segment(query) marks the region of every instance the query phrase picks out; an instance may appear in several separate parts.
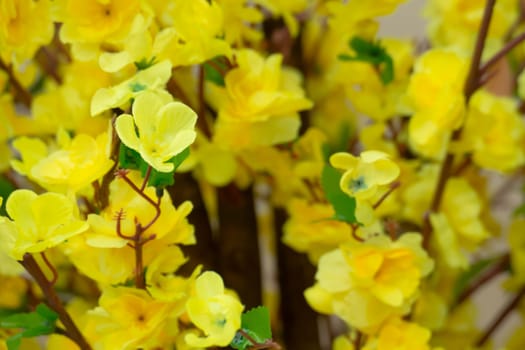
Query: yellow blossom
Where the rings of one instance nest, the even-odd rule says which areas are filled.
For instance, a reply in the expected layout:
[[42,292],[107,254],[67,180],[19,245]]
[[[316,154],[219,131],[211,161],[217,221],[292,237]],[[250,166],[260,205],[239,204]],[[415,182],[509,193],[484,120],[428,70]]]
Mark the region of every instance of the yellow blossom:
[[350,241],[339,248],[327,253],[320,258],[316,275],[317,285],[304,291],[307,301],[316,309],[323,312],[335,313],[350,325],[366,332],[372,332],[386,320],[390,315],[401,315],[408,311],[408,306],[414,301],[421,279],[433,269],[433,263],[421,246],[421,235],[412,233],[408,233],[401,236],[397,241],[393,242],[384,235],[369,238],[364,242],[356,242]]
[[340,180],[340,186],[343,192],[359,200],[366,200],[374,196],[381,186],[389,184],[399,176],[400,171],[398,166],[391,160],[387,154],[379,151],[363,151],[358,158],[350,154],[341,152],[334,154],[330,157],[330,163],[335,167],[345,171]]
[[[146,225],[155,215],[155,210],[151,204],[133,191],[129,185],[122,180],[115,180],[110,184],[109,205],[98,214],[88,214],[89,230],[81,237],[71,240],[66,247],[66,252],[74,265],[84,274],[104,285],[109,284],[122,283],[134,275],[135,258],[133,249],[127,245],[128,241],[118,236],[116,232],[116,226],[115,215],[123,208],[123,215],[120,222],[122,235],[131,236],[135,233],[135,217],[141,224]],[[188,201],[184,202],[176,208],[172,205],[170,195],[165,191],[160,202],[160,215],[153,225],[144,233],[145,237],[155,233],[155,238],[143,247],[143,262],[146,267],[156,259],[167,246],[178,244],[183,244],[187,245],[195,243],[194,227],[188,223],[187,218],[192,209],[192,204]],[[142,180],[138,172],[129,172],[128,178],[139,187]],[[155,188],[147,187],[144,192],[151,198],[155,198]]]
[[185,339],[188,344],[194,347],[225,346],[231,342],[241,325],[241,314],[244,307],[237,299],[230,295],[225,293],[222,278],[215,272],[207,271],[197,278],[195,282],[195,294],[187,301],[186,306],[189,317],[193,323],[203,331],[204,336],[197,336],[191,333],[186,335]]
[[51,1],[47,0],[36,1],[30,0],[2,0],[0,3],[0,48],[1,46],[0,56],[4,61],[8,63],[12,62],[18,65],[31,58],[40,46],[46,45],[52,40],[54,29],[50,14]]
[[0,232],[2,243],[2,249],[6,251],[9,256],[17,260],[22,260],[24,254],[42,252],[61,243],[66,240],[85,231],[88,227],[87,223],[74,217],[73,203],[63,195],[50,192],[38,195],[28,190],[17,190],[8,197],[6,204],[6,210],[11,220],[0,221]]
[[123,114],[118,117],[115,124],[116,131],[123,143],[130,148],[136,150],[148,164],[160,172],[169,172],[174,169],[174,165],[168,161],[180,153],[196,139],[195,124],[198,117],[191,108],[179,102],[173,102],[166,98],[166,95],[158,95],[152,92],[145,91],[137,96],[132,107],[133,115]]
[[525,152],[523,146],[525,142],[525,127],[516,102],[507,97],[497,97],[483,90],[478,90],[470,100],[469,109],[464,135],[465,143],[468,150],[472,151],[474,162],[480,166],[485,168],[497,170],[504,172],[511,171],[525,164]]
[[89,312],[89,316],[92,320],[97,322],[96,331],[98,339],[94,346],[105,350],[116,349],[128,350],[147,347],[155,347],[157,339],[173,309],[172,304],[155,300],[145,290],[123,287],[112,287],[104,290],[99,300],[99,306]]
[[130,78],[114,86],[100,89],[96,91],[92,98],[90,107],[91,115],[95,116],[112,108],[122,107],[130,102],[130,100],[144,90],[150,90],[161,91],[165,94],[168,94],[162,89],[169,79],[171,75],[171,71],[172,65],[167,59],[145,69],[137,72]]
[[218,109],[219,114],[214,137],[216,142],[237,150],[262,145],[270,145],[289,141],[296,137],[300,123],[298,111],[310,108],[312,104],[304,95],[299,74],[289,69],[281,67],[282,56],[277,54],[272,55],[266,59],[254,50],[244,49],[236,52],[237,67],[229,71],[225,78],[225,88],[209,84],[209,96],[211,104]]
[[156,37],[153,49],[160,59],[169,59],[175,67],[201,63],[217,56],[231,56],[231,47],[223,38],[223,15],[221,6],[215,1],[199,0],[188,1],[184,0],[175,0],[164,4],[160,17],[166,26]]
[[381,329],[378,335],[367,342],[363,349],[364,350],[431,350],[429,343],[431,332],[427,329],[420,326],[418,324],[404,321],[398,318],[392,318]]
[[14,160],[10,163],[16,171],[34,180],[47,189],[62,192],[72,191],[76,192],[89,185],[105,174],[112,167],[113,162],[106,153],[109,141],[106,133],[99,135],[96,139],[88,135],[80,134],[71,139],[64,130],[58,132],[59,149],[48,153],[46,144],[39,139],[20,138],[14,141],[13,145],[22,155],[22,161]]
[[224,18],[224,25],[225,39],[231,44],[236,44],[242,47],[245,42],[256,42],[262,39],[263,35],[261,31],[252,27],[256,24],[262,23],[263,15],[261,11],[255,7],[249,6],[251,5],[244,0],[216,0],[221,7]]
[[432,49],[423,54],[417,61],[408,86],[407,95],[414,112],[409,124],[409,141],[414,150],[425,156],[438,158],[443,156],[449,135],[452,131],[460,127],[464,121],[465,107],[463,89],[467,66],[467,60],[454,52],[441,49]]
[[331,205],[323,203],[309,203],[305,199],[293,198],[288,204],[287,208],[290,216],[283,228],[284,234],[282,239],[284,243],[291,247],[298,252],[306,252],[312,262],[316,263],[321,255],[335,248],[340,244],[350,239],[351,235],[350,227],[345,223],[332,219],[335,214]]
[[[474,45],[477,33],[481,22],[485,1],[481,0],[432,0],[427,2],[425,14],[429,22],[428,31],[429,38],[433,47],[454,47],[466,53],[470,53]],[[515,10],[519,7],[519,1],[515,0],[501,0],[496,2],[492,16],[486,41],[486,53],[493,53],[502,46],[505,37],[511,27],[515,22],[519,11]]]

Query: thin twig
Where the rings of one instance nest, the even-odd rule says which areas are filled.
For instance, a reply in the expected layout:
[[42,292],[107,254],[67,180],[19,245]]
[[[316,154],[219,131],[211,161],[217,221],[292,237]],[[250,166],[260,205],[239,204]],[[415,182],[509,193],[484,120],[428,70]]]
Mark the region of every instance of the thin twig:
[[19,82],[14,73],[12,69],[12,66],[8,66],[1,58],[0,61],[0,69],[4,70],[7,74],[11,85],[15,93],[15,97],[19,99],[26,107],[30,107],[32,103],[32,96],[24,86]]
[[478,347],[482,347],[503,322],[506,318],[519,304],[521,300],[525,294],[525,285],[518,292],[511,301],[507,304],[482,335],[475,344]]
[[383,194],[379,199],[372,207],[373,209],[377,209],[392,192],[399,187],[400,187],[401,183],[399,181],[395,181],[397,182],[392,183],[386,193]]
[[54,266],[51,264],[44,252],[41,252],[40,254],[43,260],[47,267],[52,273],[53,277],[49,282],[53,286],[56,282],[58,278],[58,273]]
[[501,59],[507,55],[508,53],[525,40],[525,31],[519,35],[511,40],[485,63],[481,66],[480,70],[481,74],[486,72]]

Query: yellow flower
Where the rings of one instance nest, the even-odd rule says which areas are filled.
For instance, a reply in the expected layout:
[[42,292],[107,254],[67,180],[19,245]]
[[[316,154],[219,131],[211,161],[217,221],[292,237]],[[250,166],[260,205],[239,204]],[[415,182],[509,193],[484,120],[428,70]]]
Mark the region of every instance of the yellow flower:
[[417,61],[408,86],[407,95],[409,102],[413,108],[414,112],[409,124],[409,141],[414,150],[426,156],[437,158],[443,156],[448,136],[452,131],[460,127],[464,120],[465,106],[463,91],[463,87],[467,69],[467,60],[453,52],[442,49],[432,49],[423,54]]
[[427,329],[420,326],[414,323],[404,321],[398,318],[393,318],[388,321],[381,329],[376,337],[368,340],[363,350],[432,350],[428,343],[432,333]]
[[186,306],[189,317],[194,324],[203,331],[204,335],[200,337],[193,334],[188,334],[185,338],[186,342],[191,346],[195,347],[226,346],[231,342],[241,325],[241,316],[244,306],[234,297],[225,293],[222,278],[216,273],[211,271],[207,271],[197,278],[195,282],[195,295],[190,297],[186,304]]
[[37,1],[29,0],[0,0],[0,46],[2,49],[0,52],[1,59],[8,63],[12,62],[18,65],[31,58],[40,46],[46,45],[52,40],[54,29],[50,14],[50,6],[51,2],[48,0]]
[[242,47],[245,41],[250,42],[256,42],[263,38],[262,32],[253,27],[263,21],[263,15],[261,11],[255,7],[249,6],[251,5],[244,0],[217,0],[222,10],[224,18],[224,25],[225,39],[231,44],[235,44]]
[[525,126],[522,119],[515,101],[506,97],[497,97],[483,90],[478,90],[470,100],[468,115],[464,133],[465,146],[473,152],[473,161],[481,167],[497,170],[504,172],[512,171],[525,163],[525,153],[523,145],[525,144]]
[[50,192],[40,195],[28,190],[17,190],[8,197],[6,204],[6,210],[11,220],[0,221],[0,231],[2,246],[9,256],[17,260],[22,260],[24,254],[42,252],[49,248],[56,246],[68,239],[85,231],[88,227],[87,223],[74,217],[74,203],[62,195]]
[[280,143],[296,138],[300,122],[297,112],[312,107],[311,101],[304,97],[304,92],[301,86],[301,78],[297,72],[281,67],[282,56],[277,54],[272,55],[266,59],[254,50],[245,49],[237,51],[235,56],[238,66],[227,73],[224,88],[209,84],[209,96],[211,104],[218,109],[219,117],[216,125],[215,142],[236,150],[250,147]]
[[14,141],[13,145],[22,155],[22,161],[14,160],[11,163],[14,169],[20,173],[34,180],[46,189],[61,192],[71,191],[76,192],[89,185],[105,174],[114,165],[106,153],[109,140],[106,133],[99,135],[96,139],[88,135],[80,134],[71,139],[62,129],[57,136],[60,148],[47,154],[46,146],[44,142],[38,139],[20,138]]
[[348,240],[351,236],[350,227],[345,223],[335,220],[331,220],[335,213],[331,205],[322,203],[310,203],[306,200],[297,198],[293,198],[288,204],[287,209],[289,214],[289,218],[283,227],[284,235],[282,239],[284,243],[299,252],[306,252],[312,262],[316,263],[321,255],[336,248],[340,244]]
[[334,154],[330,157],[330,163],[336,168],[345,170],[340,181],[340,186],[343,192],[359,200],[367,200],[374,196],[381,187],[390,183],[398,177],[400,172],[399,167],[391,160],[387,154],[379,151],[363,151],[358,158],[348,153],[341,152]]
[[118,107],[122,107],[144,90],[152,90],[169,95],[162,89],[171,76],[171,70],[172,66],[169,60],[164,60],[146,69],[139,71],[130,78],[117,85],[107,88],[101,88],[95,92],[92,98],[90,107],[91,115],[95,116],[110,109]]
[[298,21],[294,16],[306,10],[309,5],[311,4],[311,0],[288,0],[284,1],[274,0],[255,0],[255,4],[256,3],[265,7],[271,11],[274,16],[282,16],[287,27],[291,34],[294,38],[298,33],[299,29]]
[[[466,53],[470,53],[474,45],[482,17],[485,1],[481,0],[432,0],[427,2],[425,13],[429,22],[428,29],[429,38],[433,47],[454,47]],[[485,46],[488,54],[492,54],[502,46],[504,39],[510,28],[516,21],[518,14],[517,7],[519,7],[518,1],[514,0],[501,0],[496,3],[489,28]]]
[[378,236],[370,238],[364,242],[357,242],[349,241],[338,249],[328,252],[320,258],[316,276],[317,284],[305,291],[305,296],[308,302],[316,309],[323,312],[335,313],[350,325],[366,332],[372,332],[391,315],[400,315],[407,312],[417,293],[421,278],[429,274],[433,267],[433,262],[421,246],[421,235],[413,233],[408,233],[402,235],[397,241],[393,242],[386,236]]
[[447,181],[439,213],[434,213],[429,217],[436,233],[433,237],[439,251],[442,254],[443,260],[448,266],[458,268],[458,267],[465,268],[468,266],[468,260],[465,251],[477,248],[485,239],[489,237],[489,233],[481,220],[482,206],[482,202],[479,195],[465,179],[459,178],[452,178]]
[[132,107],[133,115],[125,114],[119,116],[115,124],[116,130],[121,140],[126,146],[139,152],[144,160],[159,172],[169,172],[174,169],[174,165],[169,163],[170,159],[177,155],[190,145],[196,139],[195,124],[198,117],[191,108],[179,102],[173,102],[166,98],[166,95],[158,95],[152,92],[145,91],[137,96]]
[[[175,302],[179,303],[185,300],[190,294],[192,286],[196,277],[200,272],[201,268],[197,267],[189,278],[178,276],[175,273],[180,266],[187,262],[187,258],[185,258],[180,248],[176,246],[169,246],[161,251],[148,266],[145,278],[147,289],[150,294],[154,299],[164,301]],[[183,304],[179,305],[182,311]]]
[[[128,241],[118,236],[116,232],[115,214],[124,208],[124,216],[121,221],[121,231],[123,235],[130,236],[135,233],[135,217],[141,224],[146,225],[155,215],[154,207],[142,197],[136,194],[127,183],[122,180],[115,180],[110,184],[109,204],[101,213],[88,215],[89,230],[82,236],[67,243],[66,252],[74,265],[84,274],[104,285],[122,283],[134,275],[135,258],[133,249],[127,245]],[[175,208],[168,193],[164,191],[160,204],[161,215],[150,228],[144,233],[145,237],[155,233],[155,238],[143,247],[143,262],[146,267],[160,256],[167,246],[195,244],[194,227],[188,223],[187,217],[192,209],[192,204],[188,201],[184,202]],[[138,172],[129,172],[128,177],[135,185],[140,186],[142,180]],[[155,188],[147,187],[144,192],[151,198],[155,198]]]
[[169,59],[175,67],[198,64],[217,56],[231,56],[231,48],[227,41],[221,38],[224,34],[223,15],[222,10],[217,2],[204,0],[175,0],[165,3],[158,17],[165,24],[165,28],[157,34],[153,48],[155,55],[161,59]]
[[173,304],[155,300],[145,290],[123,287],[112,287],[104,290],[99,300],[99,306],[93,310],[89,311],[89,317],[97,323],[96,330],[99,339],[94,345],[103,349],[129,349],[146,348],[154,348],[158,338],[169,318],[173,308]]

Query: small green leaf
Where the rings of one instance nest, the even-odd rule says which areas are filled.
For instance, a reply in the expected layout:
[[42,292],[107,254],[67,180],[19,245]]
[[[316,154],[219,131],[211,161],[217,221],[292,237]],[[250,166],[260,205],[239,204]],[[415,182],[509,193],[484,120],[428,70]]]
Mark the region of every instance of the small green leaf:
[[23,337],[22,333],[18,333],[6,339],[6,343],[8,350],[18,350],[21,344],[21,341]]
[[143,162],[142,158],[139,153],[120,142],[119,155],[119,164],[121,168],[130,169],[139,169],[141,162]]
[[221,73],[209,64],[205,63],[203,67],[204,67],[205,80],[213,83],[219,86],[220,86],[224,87],[225,85],[224,78]]
[[[148,180],[148,186],[152,186],[158,188],[163,188],[174,184],[174,174],[177,169],[185,159],[189,156],[190,152],[190,148],[188,147],[180,153],[171,158],[168,162],[174,164],[174,169],[168,173],[160,172],[154,169],[151,170],[149,179]],[[141,162],[139,166],[141,173],[143,177],[145,176],[149,165],[141,158]]]
[[[242,314],[241,325],[242,330],[259,343],[263,343],[268,340],[272,340],[272,335],[270,323],[270,317],[268,308],[264,306],[259,306],[248,311]],[[240,333],[238,332],[232,341],[230,345],[233,349],[244,350],[254,345]]]
[[522,204],[514,210],[513,215],[516,216],[525,216],[525,203]]
[[375,66],[384,85],[386,85],[393,81],[394,77],[394,63],[391,57],[388,53],[379,43],[375,43],[356,36],[349,41],[349,47],[354,51],[356,55],[352,56],[345,54],[338,55],[338,58],[343,61],[358,61],[367,62]]
[[356,203],[354,198],[349,196],[341,190],[339,185],[342,174],[328,164],[323,167],[321,180],[321,184],[327,199],[333,206],[335,213],[334,219],[346,222],[351,224],[358,223],[355,214]]
[[46,304],[42,303],[41,303],[37,306],[35,311],[46,319],[52,322],[56,321],[58,318],[58,314],[47,306]]
[[0,320],[0,327],[5,328],[20,328],[24,330],[5,340],[9,350],[16,350],[19,348],[22,338],[26,338],[49,334],[54,332],[55,328],[55,323],[58,318],[58,315],[46,305],[41,303],[39,304],[34,312],[13,314],[5,317]]
[[256,334],[263,341],[272,338],[272,333],[270,325],[270,317],[268,308],[264,306],[260,306],[250,310],[247,312],[243,313],[242,318],[241,324],[243,329],[248,329]]

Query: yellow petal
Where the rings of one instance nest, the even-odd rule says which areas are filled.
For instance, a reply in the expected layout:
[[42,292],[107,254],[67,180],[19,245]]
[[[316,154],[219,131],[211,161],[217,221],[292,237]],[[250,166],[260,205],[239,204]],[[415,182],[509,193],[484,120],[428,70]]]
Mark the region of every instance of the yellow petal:
[[115,128],[119,137],[124,144],[128,147],[138,151],[140,146],[140,142],[135,130],[135,126],[133,116],[126,114],[122,114],[116,119],[115,124]]

